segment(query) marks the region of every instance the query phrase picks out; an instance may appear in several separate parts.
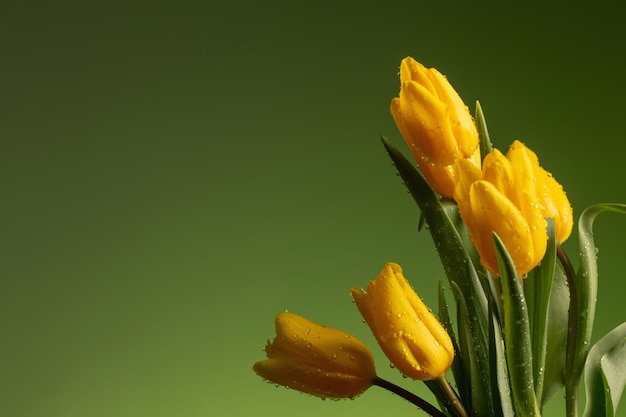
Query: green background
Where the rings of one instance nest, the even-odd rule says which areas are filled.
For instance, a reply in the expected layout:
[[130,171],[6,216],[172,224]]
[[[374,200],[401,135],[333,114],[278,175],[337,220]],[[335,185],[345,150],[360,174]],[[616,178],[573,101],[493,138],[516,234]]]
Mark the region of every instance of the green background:
[[[416,415],[413,406],[375,387],[354,401],[324,401],[265,383],[250,370],[253,363],[264,357],[263,346],[274,334],[274,314],[286,309],[357,335],[372,347],[382,376],[429,396],[418,383],[402,379],[382,355],[349,297],[350,286],[365,286],[388,260],[398,262],[425,301],[434,307],[436,282],[444,276],[428,234],[417,232],[418,211],[396,175],[378,139],[381,132],[406,149],[389,113],[389,101],[399,90],[397,73],[400,60],[408,54],[446,74],[471,109],[480,99],[496,146],[505,150],[514,139],[523,140],[566,188],[577,217],[589,203],[626,201],[624,185],[625,28],[618,4],[501,5],[497,3],[393,1],[367,6],[362,2],[222,1],[207,2],[4,2],[0,12],[0,195],[0,415],[10,417],[252,416],[341,416]],[[623,271],[626,219],[610,213],[597,220],[596,237],[600,252],[600,291],[594,340],[625,320]],[[547,414],[561,414],[561,393]],[[575,237],[567,247],[575,257]]]

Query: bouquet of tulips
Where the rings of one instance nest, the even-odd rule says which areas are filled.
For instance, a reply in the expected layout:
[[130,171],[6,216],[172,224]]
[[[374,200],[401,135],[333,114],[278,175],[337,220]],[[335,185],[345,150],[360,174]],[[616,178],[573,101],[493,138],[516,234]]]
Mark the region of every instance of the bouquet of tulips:
[[[399,174],[421,211],[421,226],[425,225],[431,234],[447,278],[447,285],[439,283],[438,318],[422,301],[405,278],[399,265],[388,262],[365,289],[352,288],[351,294],[359,310],[388,359],[406,377],[423,381],[436,397],[434,404],[378,376],[369,348],[348,333],[312,322],[288,311],[276,316],[276,338],[265,346],[266,359],[254,364],[254,371],[268,381],[323,398],[353,398],[375,384],[405,398],[431,416],[540,416],[547,401],[564,387],[567,417],[579,416],[579,384],[584,375],[585,384],[584,417],[614,415],[626,381],[626,322],[591,345],[597,289],[597,262],[592,227],[596,215],[605,211],[626,213],[626,204],[596,204],[583,211],[578,221],[579,259],[577,270],[561,245],[573,232],[573,210],[561,185],[540,164],[536,154],[516,140],[505,154],[492,147],[481,106],[477,103],[474,117],[445,77],[434,68],[429,69],[407,56],[400,65],[401,93],[391,101],[391,113],[414,158],[412,163],[385,138],[381,139]],[[449,287],[455,305],[450,309],[443,287]]]

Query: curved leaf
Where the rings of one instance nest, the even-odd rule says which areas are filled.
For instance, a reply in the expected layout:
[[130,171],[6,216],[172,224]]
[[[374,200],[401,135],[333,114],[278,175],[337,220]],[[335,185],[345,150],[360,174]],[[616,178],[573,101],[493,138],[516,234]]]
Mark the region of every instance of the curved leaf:
[[586,405],[583,417],[613,417],[626,383],[626,322],[625,322],[600,339],[590,350],[585,366]]
[[593,237],[593,223],[597,215],[606,211],[611,211],[626,214],[626,205],[605,203],[593,205],[584,210],[580,216],[578,228],[579,234],[580,265],[576,280],[570,283],[571,300],[570,317],[570,332],[567,351],[566,383],[570,392],[574,392],[580,379],[586,357],[589,350],[593,327],[597,294],[597,269],[596,248]]

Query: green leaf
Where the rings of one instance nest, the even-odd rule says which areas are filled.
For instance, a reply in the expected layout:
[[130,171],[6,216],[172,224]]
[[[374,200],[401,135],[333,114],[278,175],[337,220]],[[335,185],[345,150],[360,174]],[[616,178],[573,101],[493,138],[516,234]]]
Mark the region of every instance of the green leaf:
[[611,211],[626,214],[626,205],[605,203],[593,205],[584,210],[580,217],[578,226],[579,236],[580,264],[576,279],[569,283],[571,296],[570,321],[570,332],[567,350],[566,385],[569,392],[574,392],[578,384],[589,348],[592,334],[597,296],[597,262],[596,255],[597,251],[593,237],[593,223],[597,215],[606,211]]
[[503,325],[506,358],[512,396],[516,414],[523,416],[541,416],[534,388],[529,321],[526,304],[519,277],[517,276],[514,264],[505,246],[498,236],[494,232],[494,240],[502,284],[504,327]]
[[614,417],[621,395],[626,384],[626,321],[601,339],[590,349],[585,366],[586,405],[583,417]]
[[[438,296],[439,316],[440,322],[451,338],[455,352],[456,352],[454,360],[451,367],[454,377],[459,395],[463,403],[469,405],[471,397],[471,389],[470,382],[465,372],[465,367],[463,359],[459,354],[460,350],[450,317],[448,305],[445,297],[443,285],[441,281],[439,281],[438,290]],[[436,386],[440,385],[435,381],[434,381]]]
[[535,392],[540,404],[546,403],[542,400],[545,373],[548,333],[548,313],[550,302],[553,278],[556,264],[556,241],[554,219],[548,219],[547,236],[548,234],[547,250],[540,264],[531,271],[524,282],[524,291],[527,304],[530,324],[533,365],[533,377],[535,385]]
[[476,101],[475,119],[479,135],[480,145],[481,159],[484,159],[485,156],[493,151],[493,147],[489,135],[484,114],[481,107],[479,102]]
[[494,310],[495,300],[489,296],[489,310],[491,319],[489,331],[490,343],[490,355],[491,369],[496,371],[491,373],[490,377],[491,383],[491,388],[494,398],[494,404],[499,404],[501,407],[496,407],[494,417],[500,416],[505,417],[514,417],[513,407],[506,364],[506,358],[505,354],[501,328]]
[[[466,253],[471,260],[475,270],[478,275],[486,278],[487,273],[486,273],[484,268],[480,262],[480,256],[475,246],[471,241],[470,234],[468,229],[461,216],[456,202],[449,200],[443,199],[439,201],[442,208],[449,218],[452,225],[456,231],[460,241]],[[486,287],[483,284],[483,289]]]
[[[425,220],[444,268],[449,283],[457,285],[467,302],[467,314],[474,347],[473,355],[476,359],[478,365],[477,369],[481,378],[478,385],[473,385],[472,389],[484,395],[489,395],[489,384],[482,376],[490,374],[489,361],[487,303],[487,299],[472,259],[465,247],[464,240],[442,204],[448,204],[442,202],[413,164],[406,159],[386,138],[380,137],[399,174],[410,193],[418,205]],[[471,370],[466,368],[466,373],[470,374]],[[459,334],[459,345],[462,338]],[[490,412],[486,409],[486,416]]]
[[454,281],[450,284],[457,304],[457,313],[459,348],[459,354],[466,365],[466,369],[465,373],[470,376],[469,380],[470,388],[470,401],[464,400],[465,408],[473,410],[476,415],[491,415],[491,392],[488,385],[485,387],[485,374],[480,373],[480,365],[475,354],[475,341],[472,336],[472,332],[469,313],[468,312],[466,299],[463,294],[459,286]]
[[569,290],[564,272],[557,266],[553,278],[548,314],[547,333],[548,336],[546,346],[544,383],[541,398],[541,404],[544,405],[558,392],[562,389],[565,384],[565,358],[566,356],[564,347],[567,343],[568,326],[569,304]]

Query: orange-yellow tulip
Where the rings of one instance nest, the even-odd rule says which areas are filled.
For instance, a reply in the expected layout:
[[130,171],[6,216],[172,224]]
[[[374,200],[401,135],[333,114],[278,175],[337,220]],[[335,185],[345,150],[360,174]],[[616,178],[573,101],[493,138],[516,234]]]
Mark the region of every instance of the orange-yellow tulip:
[[360,394],[370,387],[376,375],[373,357],[369,349],[361,341],[350,335],[336,329],[320,325],[295,314],[287,312],[277,314],[275,322],[277,334],[273,342],[268,342],[265,348],[267,359],[256,363],[253,368],[257,374],[268,381],[323,398],[352,398]]
[[454,356],[454,351],[451,339],[443,327],[404,278],[401,267],[393,263],[387,263],[377,278],[368,284],[367,292],[354,288],[351,292],[354,300],[363,317],[372,331],[383,351],[394,365],[398,369],[405,375],[418,380],[431,380],[443,375],[451,366]]
[[505,156],[497,149],[485,157],[481,170],[467,160],[457,160],[455,165],[456,183],[454,197],[458,204],[461,215],[467,225],[483,265],[494,273],[499,274],[493,236],[494,231],[502,240],[513,260],[518,274],[523,277],[543,259],[547,245],[546,218],[554,218],[557,232],[557,239],[561,242],[569,236],[572,226],[572,216],[571,207],[561,187],[539,164],[537,156],[520,142],[515,141]]

